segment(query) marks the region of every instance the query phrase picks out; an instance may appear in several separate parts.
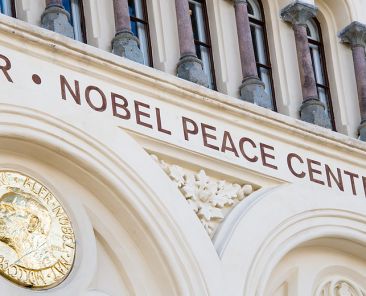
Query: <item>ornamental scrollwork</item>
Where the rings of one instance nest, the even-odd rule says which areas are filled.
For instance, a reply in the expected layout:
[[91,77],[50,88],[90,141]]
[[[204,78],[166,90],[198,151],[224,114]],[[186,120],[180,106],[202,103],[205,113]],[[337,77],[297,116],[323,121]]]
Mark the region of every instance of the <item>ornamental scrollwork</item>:
[[317,289],[316,296],[366,296],[366,291],[360,286],[348,280],[342,280],[336,279],[334,280],[330,280],[325,283],[324,283]]
[[207,175],[204,169],[197,172],[191,172],[177,165],[169,164],[162,160],[159,160],[155,155],[151,155],[159,164],[165,172],[177,186],[203,225],[208,234],[212,237],[217,227],[233,207],[254,191],[252,185],[248,184],[241,185],[234,183],[227,182],[224,180],[215,180]]

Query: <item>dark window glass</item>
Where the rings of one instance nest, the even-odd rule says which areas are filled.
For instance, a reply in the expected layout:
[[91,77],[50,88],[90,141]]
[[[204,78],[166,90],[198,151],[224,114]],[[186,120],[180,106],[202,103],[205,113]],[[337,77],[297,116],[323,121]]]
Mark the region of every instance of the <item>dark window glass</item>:
[[62,3],[66,11],[67,10],[70,14],[70,22],[73,27],[74,33],[74,39],[82,42],[86,42],[86,35],[84,17],[83,8],[83,4],[81,0],[63,0]]
[[143,54],[144,60],[144,64],[149,66],[153,66],[151,46],[149,30],[148,17],[147,13],[145,0],[129,0],[128,3],[131,22],[131,29],[133,34],[139,39],[140,43],[140,48]]
[[212,48],[210,39],[209,28],[207,13],[206,5],[204,0],[189,0],[189,5],[191,17],[192,26],[197,57],[202,61],[203,65],[203,69],[208,78],[209,82],[209,88],[216,89],[216,85],[212,52]]
[[261,3],[257,0],[248,0],[247,5],[249,17],[252,38],[258,73],[259,77],[265,85],[265,89],[270,99],[268,103],[268,108],[276,111],[275,93],[274,91],[271,65],[267,41],[264,13]]
[[323,44],[320,25],[318,21],[315,18],[307,22],[307,31],[308,39],[312,61],[312,63],[316,81],[318,94],[319,98],[325,106],[332,125],[332,129],[335,130],[335,124],[330,91],[326,68],[326,64]]
[[10,0],[0,0],[0,12],[3,14],[10,16],[15,17],[15,6],[14,1]]

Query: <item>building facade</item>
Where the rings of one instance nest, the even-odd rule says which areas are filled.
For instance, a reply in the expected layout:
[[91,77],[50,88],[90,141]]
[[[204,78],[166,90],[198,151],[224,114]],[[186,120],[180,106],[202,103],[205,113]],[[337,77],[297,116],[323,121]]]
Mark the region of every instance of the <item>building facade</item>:
[[362,0],[130,0],[0,0],[0,294],[5,296],[46,295],[78,295],[97,296],[142,295],[349,296],[366,296],[366,104],[366,3]]

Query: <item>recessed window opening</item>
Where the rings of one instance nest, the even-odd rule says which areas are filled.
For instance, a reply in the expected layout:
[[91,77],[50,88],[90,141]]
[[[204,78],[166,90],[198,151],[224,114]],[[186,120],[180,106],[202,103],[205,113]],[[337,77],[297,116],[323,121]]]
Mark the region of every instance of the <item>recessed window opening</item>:
[[6,15],[15,17],[15,8],[14,1],[10,0],[0,0],[0,11],[1,13]]
[[133,34],[139,39],[140,43],[140,50],[142,51],[144,60],[144,64],[149,66],[153,66],[151,46],[149,30],[148,17],[146,8],[146,4],[144,0],[129,0],[128,3],[129,7],[129,11],[131,23],[131,29]]
[[189,0],[189,5],[191,17],[191,20],[197,57],[202,61],[204,73],[208,76],[209,88],[216,89],[216,85],[212,52],[212,48],[210,39],[208,19],[207,13],[206,4],[204,0]]
[[332,129],[335,130],[335,124],[333,111],[332,106],[330,90],[329,83],[327,75],[326,67],[326,63],[322,38],[320,25],[317,19],[313,18],[307,22],[307,31],[308,39],[312,61],[313,68],[315,76],[316,83],[318,95],[320,100],[325,106],[332,125]]
[[74,39],[85,43],[86,41],[86,35],[83,10],[83,5],[81,0],[63,0],[62,3],[66,11],[68,11],[70,15],[70,22],[73,27],[74,35]]
[[275,93],[274,91],[272,73],[272,69],[271,65],[267,39],[264,14],[262,6],[260,2],[256,0],[248,0],[247,3],[250,25],[251,32],[257,67],[258,75],[259,77],[265,85],[265,90],[269,96],[271,101],[271,109],[276,111]]

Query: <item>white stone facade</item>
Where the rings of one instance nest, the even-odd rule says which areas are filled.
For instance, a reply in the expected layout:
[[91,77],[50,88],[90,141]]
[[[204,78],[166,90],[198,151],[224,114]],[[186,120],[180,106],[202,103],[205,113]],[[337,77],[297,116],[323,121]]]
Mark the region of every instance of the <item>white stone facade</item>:
[[339,42],[336,33],[353,21],[366,22],[366,4],[361,0],[340,0],[306,1],[319,7],[319,20],[322,26],[337,133],[297,120],[302,97],[292,28],[280,19],[279,11],[291,1],[263,1],[272,63],[278,113],[238,100],[241,73],[232,0],[207,0],[218,92],[194,84],[175,77],[179,52],[173,1],[147,1],[154,62],[154,69],[111,54],[110,43],[114,35],[112,0],[84,0],[88,45],[39,28],[40,17],[45,7],[44,1],[18,0],[16,6],[18,20],[0,14],[0,168],[20,171],[39,180],[52,190],[67,210],[74,226],[77,245],[75,265],[66,280],[57,287],[41,292],[19,287],[0,276],[0,296],[46,295],[55,296],[179,295],[312,296],[339,295],[366,296],[366,144],[356,139],[360,116],[350,47]]

